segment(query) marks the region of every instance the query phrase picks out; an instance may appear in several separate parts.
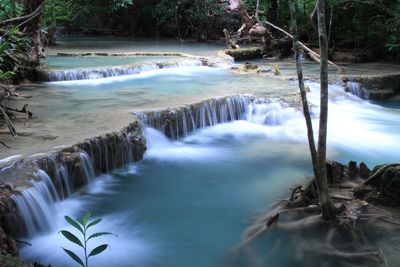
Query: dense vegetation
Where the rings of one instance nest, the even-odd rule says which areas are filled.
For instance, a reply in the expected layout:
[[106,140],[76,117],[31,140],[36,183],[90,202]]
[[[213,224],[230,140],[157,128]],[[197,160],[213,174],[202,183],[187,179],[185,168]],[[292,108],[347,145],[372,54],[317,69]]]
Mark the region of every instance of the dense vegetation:
[[[46,0],[44,9],[43,30],[48,33],[47,42],[53,44],[53,34],[57,28],[60,34],[77,33],[100,34],[110,34],[128,36],[185,38],[192,38],[200,40],[216,39],[222,37],[222,29],[227,28],[232,32],[240,28],[241,20],[237,14],[226,12],[226,5],[216,0],[79,0]],[[326,9],[330,44],[330,49],[355,49],[370,57],[365,60],[372,60],[377,58],[400,59],[400,2],[396,0],[329,0]],[[244,0],[250,14],[254,14],[259,1],[260,19],[270,21],[285,29],[289,29],[290,23],[289,0]],[[315,6],[316,0],[298,0],[300,39],[311,44],[317,44],[315,32],[311,25],[309,17]],[[0,2],[0,20],[2,21],[27,14],[26,5],[34,0],[5,0]],[[4,50],[10,45],[14,48],[20,48],[12,36],[21,36],[25,25],[1,25],[1,33],[3,46],[0,52],[0,58],[4,56]],[[6,72],[15,70],[2,64],[0,68],[3,79],[8,79],[11,73]]]
[[[232,31],[237,29],[241,22],[238,16],[224,12],[224,5],[215,0],[181,0],[177,1],[163,0],[93,0],[68,1],[50,0],[55,2],[58,25],[71,29],[78,29],[84,24],[86,28],[99,29],[112,29],[118,34],[130,36],[160,36],[182,38],[213,39],[221,37],[222,28],[227,28]],[[330,30],[330,47],[363,49],[371,52],[376,56],[395,57],[400,52],[400,2],[396,0],[363,0],[359,1],[345,0],[332,0],[327,2],[328,26]],[[288,30],[290,23],[289,0],[260,0],[260,19],[268,20]],[[316,0],[297,0],[300,11],[299,26],[302,41],[315,42],[316,37],[309,21],[309,16],[315,6]],[[244,0],[250,13],[254,14],[257,0]],[[46,12],[48,18],[51,12]]]

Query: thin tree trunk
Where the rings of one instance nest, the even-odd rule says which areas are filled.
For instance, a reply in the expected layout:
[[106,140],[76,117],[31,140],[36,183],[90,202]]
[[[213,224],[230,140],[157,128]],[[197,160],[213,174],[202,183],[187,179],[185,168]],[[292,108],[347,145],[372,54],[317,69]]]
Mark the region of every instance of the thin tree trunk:
[[331,34],[333,20],[334,10],[334,5],[332,5],[330,14],[329,27],[327,40],[328,44],[328,49],[329,47],[329,46]]
[[290,4],[291,21],[291,29],[293,36],[293,45],[295,53],[295,57],[297,72],[299,87],[301,96],[303,111],[306,123],[307,129],[307,134],[309,147],[311,156],[314,175],[316,177],[315,181],[320,181],[319,176],[320,178],[319,172],[317,152],[315,144],[311,115],[310,114],[307,96],[304,84],[302,68],[300,57],[300,45],[298,39],[297,19],[296,12],[296,7],[295,0],[291,0],[289,4]]
[[260,0],[256,0],[256,6],[255,17],[258,21],[259,19],[259,8]]
[[57,30],[56,15],[55,4],[55,0],[51,0],[50,6],[51,12],[50,17],[51,15],[51,24],[48,33],[48,44],[51,45],[56,45],[55,34]]
[[275,24],[277,23],[278,13],[278,4],[277,0],[271,0],[270,3],[270,7],[268,11],[268,20]]
[[325,0],[318,0],[317,4],[318,26],[318,30],[320,50],[321,59],[320,68],[320,81],[321,85],[320,90],[320,113],[319,128],[318,147],[317,151],[318,157],[319,172],[321,180],[319,191],[322,213],[324,220],[335,220],[335,215],[334,208],[329,194],[326,173],[326,154],[327,134],[328,112],[328,48],[325,17]]

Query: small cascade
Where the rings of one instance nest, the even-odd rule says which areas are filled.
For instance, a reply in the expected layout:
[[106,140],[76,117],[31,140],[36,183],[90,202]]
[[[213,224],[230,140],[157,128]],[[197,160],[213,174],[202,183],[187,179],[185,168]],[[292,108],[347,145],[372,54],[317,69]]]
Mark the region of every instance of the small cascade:
[[[71,182],[69,178],[67,167],[64,163],[60,162],[59,163],[54,155],[50,155],[45,163],[46,165],[42,167],[44,169],[48,171],[54,178],[54,182],[55,188],[59,195],[59,198],[63,199],[68,197],[72,192],[72,186]],[[50,170],[54,170],[51,173]]]
[[249,105],[249,109],[246,115],[246,120],[252,123],[275,126],[277,125],[281,125],[291,118],[298,116],[298,112],[293,108],[288,107],[284,107],[281,103],[278,102],[268,101],[264,99],[258,99]]
[[346,84],[347,90],[354,95],[355,95],[360,98],[366,100],[364,99],[369,99],[369,94],[368,90],[365,89],[360,83],[356,82],[354,82],[348,81]]
[[191,132],[195,132],[197,129],[215,125],[221,123],[231,122],[237,120],[244,119],[249,107],[249,104],[254,101],[254,96],[245,95],[243,96],[232,96],[207,100],[194,104],[177,108],[158,111],[145,112],[136,114],[144,125],[160,130],[170,138],[175,139],[186,137]]
[[85,69],[57,70],[44,71],[39,75],[41,81],[45,81],[49,82],[56,81],[87,80],[92,79],[98,79],[118,76],[138,74],[143,72],[160,69],[167,68],[190,67],[199,66],[203,66],[203,61],[196,59],[187,59],[174,62],[160,62],[153,64],[139,64],[123,66],[113,67],[100,67]]
[[12,175],[17,176],[17,182],[20,186],[19,193],[10,196],[9,210],[6,223],[8,232],[20,236],[33,235],[38,232],[43,232],[52,228],[52,213],[55,203],[70,196],[73,192],[92,181],[95,176],[108,172],[132,162],[142,159],[146,147],[139,123],[135,122],[120,131],[99,136],[54,153],[23,164],[21,166],[4,169],[8,172],[1,175]]
[[20,220],[12,224],[14,232],[19,233],[24,233],[29,236],[33,235],[37,232],[43,232],[52,228],[52,218],[54,210],[54,203],[59,200],[58,195],[52,181],[51,180],[47,173],[42,170],[37,170],[33,175],[33,179],[29,181],[31,187],[22,191],[20,195],[12,195],[11,198],[15,203],[18,215]]
[[198,129],[202,129],[209,126],[241,120],[245,120],[251,123],[274,126],[283,124],[290,119],[299,117],[301,114],[293,108],[274,100],[262,98],[256,98],[250,95],[242,95],[240,96],[231,96],[205,100],[201,102],[181,107],[170,109],[136,113],[138,117],[145,126],[159,130],[168,137],[174,140],[185,137]]

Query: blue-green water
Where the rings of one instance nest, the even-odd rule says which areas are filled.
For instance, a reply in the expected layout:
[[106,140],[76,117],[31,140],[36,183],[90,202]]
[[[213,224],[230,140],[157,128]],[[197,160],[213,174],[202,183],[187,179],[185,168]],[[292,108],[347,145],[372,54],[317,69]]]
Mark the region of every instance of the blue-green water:
[[249,93],[271,97],[293,95],[296,89],[295,84],[289,81],[276,80],[256,75],[237,75],[229,70],[221,68],[197,67],[177,67],[177,68],[154,70],[148,71],[138,74],[92,80],[73,81],[46,83],[30,86],[22,86],[19,90],[20,94],[32,96],[28,99],[24,99],[24,103],[28,103],[29,110],[35,114],[35,118],[29,121],[29,127],[20,126],[16,127],[19,135],[16,139],[4,135],[4,141],[12,146],[13,150],[0,150],[0,155],[4,157],[42,152],[50,150],[58,146],[72,144],[83,139],[124,127],[132,120],[131,114],[135,111],[173,107],[195,102],[205,99],[232,94],[242,94]]
[[168,56],[106,56],[108,57],[100,56],[59,56],[49,55],[42,61],[49,69],[54,70],[72,69],[93,68],[98,67],[121,66],[140,63],[143,64],[147,64],[161,62],[167,62],[183,60],[185,59],[184,57]]
[[55,54],[59,52],[119,52],[119,53],[126,52],[174,52],[178,51],[183,53],[187,53],[199,55],[216,55],[218,50],[225,49],[225,42],[215,43],[201,43],[193,41],[183,41],[168,39],[150,39],[109,37],[87,37],[83,36],[81,37],[73,37],[59,38],[57,41],[59,45],[48,49],[47,54]]
[[[318,240],[314,233],[289,236],[278,232],[264,237],[255,243],[255,250],[239,254],[233,249],[241,242],[242,234],[254,217],[287,196],[295,185],[302,183],[311,172],[303,118],[299,112],[292,109],[282,108],[277,104],[260,105],[246,120],[209,127],[180,141],[172,142],[156,130],[148,129],[146,133],[149,148],[143,161],[98,178],[94,183],[71,199],[57,204],[54,229],[51,233],[28,240],[34,247],[25,247],[21,252],[25,259],[51,263],[55,266],[69,266],[73,263],[62,253],[61,246],[73,249],[56,231],[68,227],[61,217],[66,214],[78,216],[89,210],[97,217],[104,217],[104,222],[98,229],[115,232],[119,237],[100,238],[97,242],[108,242],[112,247],[104,254],[92,259],[92,266],[150,266],[161,267],[184,266],[271,266],[285,267],[292,266],[309,266],[309,261],[326,266],[335,266],[336,260],[319,260],[294,253],[293,241],[304,249],[309,248],[308,239]],[[400,147],[398,132],[400,112],[369,104],[346,93],[339,87],[331,87],[331,108],[328,157],[332,159],[365,161],[369,165],[399,160],[397,152]],[[309,82],[311,103],[317,98],[317,84]],[[272,125],[265,125],[263,115],[276,117]],[[285,241],[276,248],[275,241],[280,239]]]
[[[190,266],[196,267],[243,266],[310,266],[309,262],[294,253],[293,245],[311,238],[305,234],[299,239],[277,233],[265,236],[256,245],[256,250],[245,254],[234,254],[233,249],[241,240],[242,234],[253,218],[290,193],[294,186],[301,183],[311,172],[304,120],[300,112],[277,105],[276,110],[267,114],[268,109],[261,108],[261,115],[273,117],[278,122],[273,125],[265,125],[266,118],[235,122],[211,127],[173,143],[151,128],[147,133],[149,148],[144,160],[98,178],[90,185],[67,200],[56,204],[53,229],[29,240],[33,247],[22,247],[21,254],[24,259],[58,267],[74,266],[72,262],[60,247],[75,249],[57,233],[61,229],[70,229],[63,219],[64,215],[79,216],[88,211],[105,220],[96,229],[117,233],[118,237],[99,238],[96,242],[107,242],[111,246],[105,253],[91,259],[91,267],[119,266],[171,267]],[[78,81],[42,84],[35,88],[25,87],[21,92],[35,96],[27,102],[40,118],[31,122],[30,129],[36,130],[33,140],[27,138],[16,151],[27,153],[70,143],[125,125],[132,119],[131,112],[147,109],[171,107],[219,95],[239,93],[254,93],[265,97],[293,96],[297,90],[296,82],[273,79],[257,75],[236,75],[228,70],[201,67],[191,68],[185,67],[172,70],[158,70],[133,76],[117,77],[88,81]],[[364,161],[370,166],[391,161],[399,161],[400,137],[400,110],[373,105],[348,94],[339,86],[331,86],[329,128],[329,158],[344,161],[353,160]],[[154,43],[126,39],[116,40],[105,38],[77,39],[61,40],[57,51],[174,51],[178,49],[184,52],[203,54],[218,50],[219,45],[206,45],[180,44],[176,42]],[[318,84],[309,82],[311,103],[318,107]],[[318,262],[311,266],[335,266],[335,261]],[[286,237],[279,247],[272,240]],[[289,63],[283,71],[291,72],[294,68]],[[60,62],[59,67],[63,67],[74,62]],[[310,70],[315,72],[315,65],[310,65]],[[87,62],[101,65],[103,62]]]

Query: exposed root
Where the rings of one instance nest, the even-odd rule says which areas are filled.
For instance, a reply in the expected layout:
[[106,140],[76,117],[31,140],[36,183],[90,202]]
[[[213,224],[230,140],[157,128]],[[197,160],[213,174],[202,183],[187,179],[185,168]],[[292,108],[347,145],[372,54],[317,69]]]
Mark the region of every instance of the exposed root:
[[[355,198],[352,194],[362,184],[371,182],[375,187],[382,186],[383,181],[391,187],[398,185],[390,180],[400,172],[400,164],[386,164],[378,169],[366,182],[362,183],[355,178],[350,178],[347,167],[343,166],[341,172],[333,175],[334,188],[329,188],[337,196],[335,205],[337,216],[337,221],[327,223],[323,220],[318,202],[313,179],[309,179],[304,185],[295,187],[292,191],[289,200],[284,200],[264,216],[259,219],[244,232],[243,240],[235,249],[236,256],[251,248],[253,255],[257,247],[253,247],[254,241],[266,233],[272,231],[289,235],[290,240],[298,238],[294,246],[283,242],[286,250],[288,245],[293,251],[293,260],[303,261],[310,258],[310,265],[329,259],[341,266],[352,266],[351,263],[364,263],[369,266],[389,266],[389,262],[382,248],[377,245],[376,241],[390,236],[393,231],[400,229],[400,221],[392,208],[382,209],[364,200]],[[378,183],[371,181],[381,176],[390,177]],[[279,235],[278,240],[285,240],[285,235]],[[387,193],[396,192],[393,188],[384,194],[387,198]],[[388,252],[391,259],[393,253],[389,248]],[[273,243],[276,235],[271,235]],[[271,249],[276,246],[272,244]],[[389,175],[385,171],[391,172]],[[270,249],[267,253],[272,253]]]
[[391,167],[395,167],[400,166],[400,164],[396,163],[391,163],[393,164],[386,164],[384,165],[380,168],[374,173],[366,180],[363,183],[363,185],[367,185],[372,183],[375,182],[375,178],[376,179],[389,168]]
[[364,214],[360,215],[360,217],[361,220],[364,219],[374,218],[382,220],[388,223],[400,226],[400,222],[394,218],[391,218],[391,217],[379,214]]
[[340,251],[331,246],[319,246],[317,247],[313,247],[306,250],[307,252],[312,253],[316,253],[323,257],[333,257],[342,259],[348,261],[361,261],[359,260],[369,261],[382,262],[381,253],[378,251],[356,252],[348,252]]

